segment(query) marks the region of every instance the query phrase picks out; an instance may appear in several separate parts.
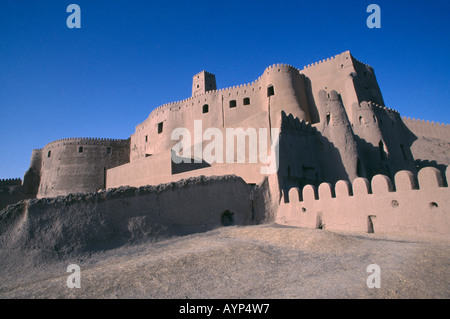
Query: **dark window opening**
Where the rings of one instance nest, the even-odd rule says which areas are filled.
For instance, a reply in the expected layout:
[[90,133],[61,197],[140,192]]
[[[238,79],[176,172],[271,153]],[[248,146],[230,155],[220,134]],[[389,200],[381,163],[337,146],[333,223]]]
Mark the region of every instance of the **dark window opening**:
[[163,122],[159,122],[161,123],[158,123],[158,134],[162,133],[163,131]]
[[230,212],[229,210],[225,210],[222,214],[221,218],[221,222],[222,226],[230,226],[234,225],[234,213]]
[[364,120],[362,116],[360,116],[359,119],[359,124],[365,124]]
[[324,229],[325,227],[325,226],[322,220],[322,212],[318,212],[316,216],[316,229]]
[[368,233],[372,233],[376,232],[374,230],[373,219],[377,217],[374,215],[369,215],[368,218],[367,223],[368,221]]
[[273,95],[274,95],[274,87],[271,85],[270,84],[267,88],[267,96],[269,97]]
[[111,155],[112,153],[112,148],[111,147],[107,147],[106,150],[106,154]]
[[48,151],[47,157],[49,157],[47,158],[51,157],[51,151]]
[[81,145],[78,149],[78,152],[81,153],[83,152],[83,148]]
[[236,107],[237,103],[236,105],[236,100],[231,100],[229,103],[229,107],[232,108]]
[[148,142],[148,135],[145,135],[145,142]]
[[209,111],[209,106],[210,105],[207,104],[203,105],[202,109],[202,113],[208,113]]
[[246,97],[248,98],[244,98],[243,101],[243,105],[249,105],[250,103],[250,98]]
[[199,88],[199,85],[197,85],[197,88]]

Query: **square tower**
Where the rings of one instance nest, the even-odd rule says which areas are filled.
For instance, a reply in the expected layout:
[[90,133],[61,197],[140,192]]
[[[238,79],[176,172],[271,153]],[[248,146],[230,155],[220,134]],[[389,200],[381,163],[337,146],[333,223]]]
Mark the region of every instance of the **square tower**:
[[192,96],[195,96],[204,93],[208,91],[215,90],[217,89],[216,84],[215,75],[211,73],[204,71],[203,71],[193,76],[193,80],[192,91]]

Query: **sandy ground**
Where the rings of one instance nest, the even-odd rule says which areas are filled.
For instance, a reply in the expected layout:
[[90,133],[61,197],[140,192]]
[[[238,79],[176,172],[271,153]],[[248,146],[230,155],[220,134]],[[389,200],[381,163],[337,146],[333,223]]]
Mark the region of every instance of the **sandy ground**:
[[[450,243],[437,241],[388,238],[375,234],[340,234],[322,230],[287,227],[276,225],[260,225],[258,226],[226,227],[203,233],[167,239],[157,242],[125,247],[84,256],[74,256],[55,260],[41,253],[0,250],[0,298],[226,298],[246,299],[252,298],[450,298]],[[78,264],[81,269],[81,288],[67,288],[66,281],[69,275],[66,271],[68,264]],[[367,288],[366,281],[369,275],[366,268],[372,263],[380,266],[381,288]]]

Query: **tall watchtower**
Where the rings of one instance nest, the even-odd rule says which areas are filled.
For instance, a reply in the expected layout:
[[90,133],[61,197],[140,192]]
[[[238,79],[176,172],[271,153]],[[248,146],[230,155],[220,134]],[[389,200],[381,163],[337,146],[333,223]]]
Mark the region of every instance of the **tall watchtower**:
[[216,84],[215,75],[206,71],[203,71],[193,76],[193,80],[192,91],[192,96],[195,96],[204,93],[208,91],[215,90],[217,89]]

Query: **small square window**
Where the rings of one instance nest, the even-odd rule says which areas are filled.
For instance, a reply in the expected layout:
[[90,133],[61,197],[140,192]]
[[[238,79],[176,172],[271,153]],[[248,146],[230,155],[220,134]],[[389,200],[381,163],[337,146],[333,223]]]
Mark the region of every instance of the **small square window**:
[[161,123],[158,123],[158,134],[162,133],[163,131],[163,122],[159,122]]
[[267,88],[267,96],[269,97],[273,95],[274,95],[274,87],[271,85],[270,84]]
[[229,107],[231,108],[235,108],[237,104],[236,105],[236,100],[231,100],[229,103]]
[[250,103],[250,98],[247,97],[243,99],[243,105],[249,105]]
[[83,148],[81,145],[78,149],[78,152],[81,153],[83,152]]
[[209,111],[209,106],[210,105],[207,104],[203,105],[202,109],[202,113],[208,113]]
[[111,147],[107,147],[106,149],[106,153],[107,155],[111,155],[112,154],[112,150]]

